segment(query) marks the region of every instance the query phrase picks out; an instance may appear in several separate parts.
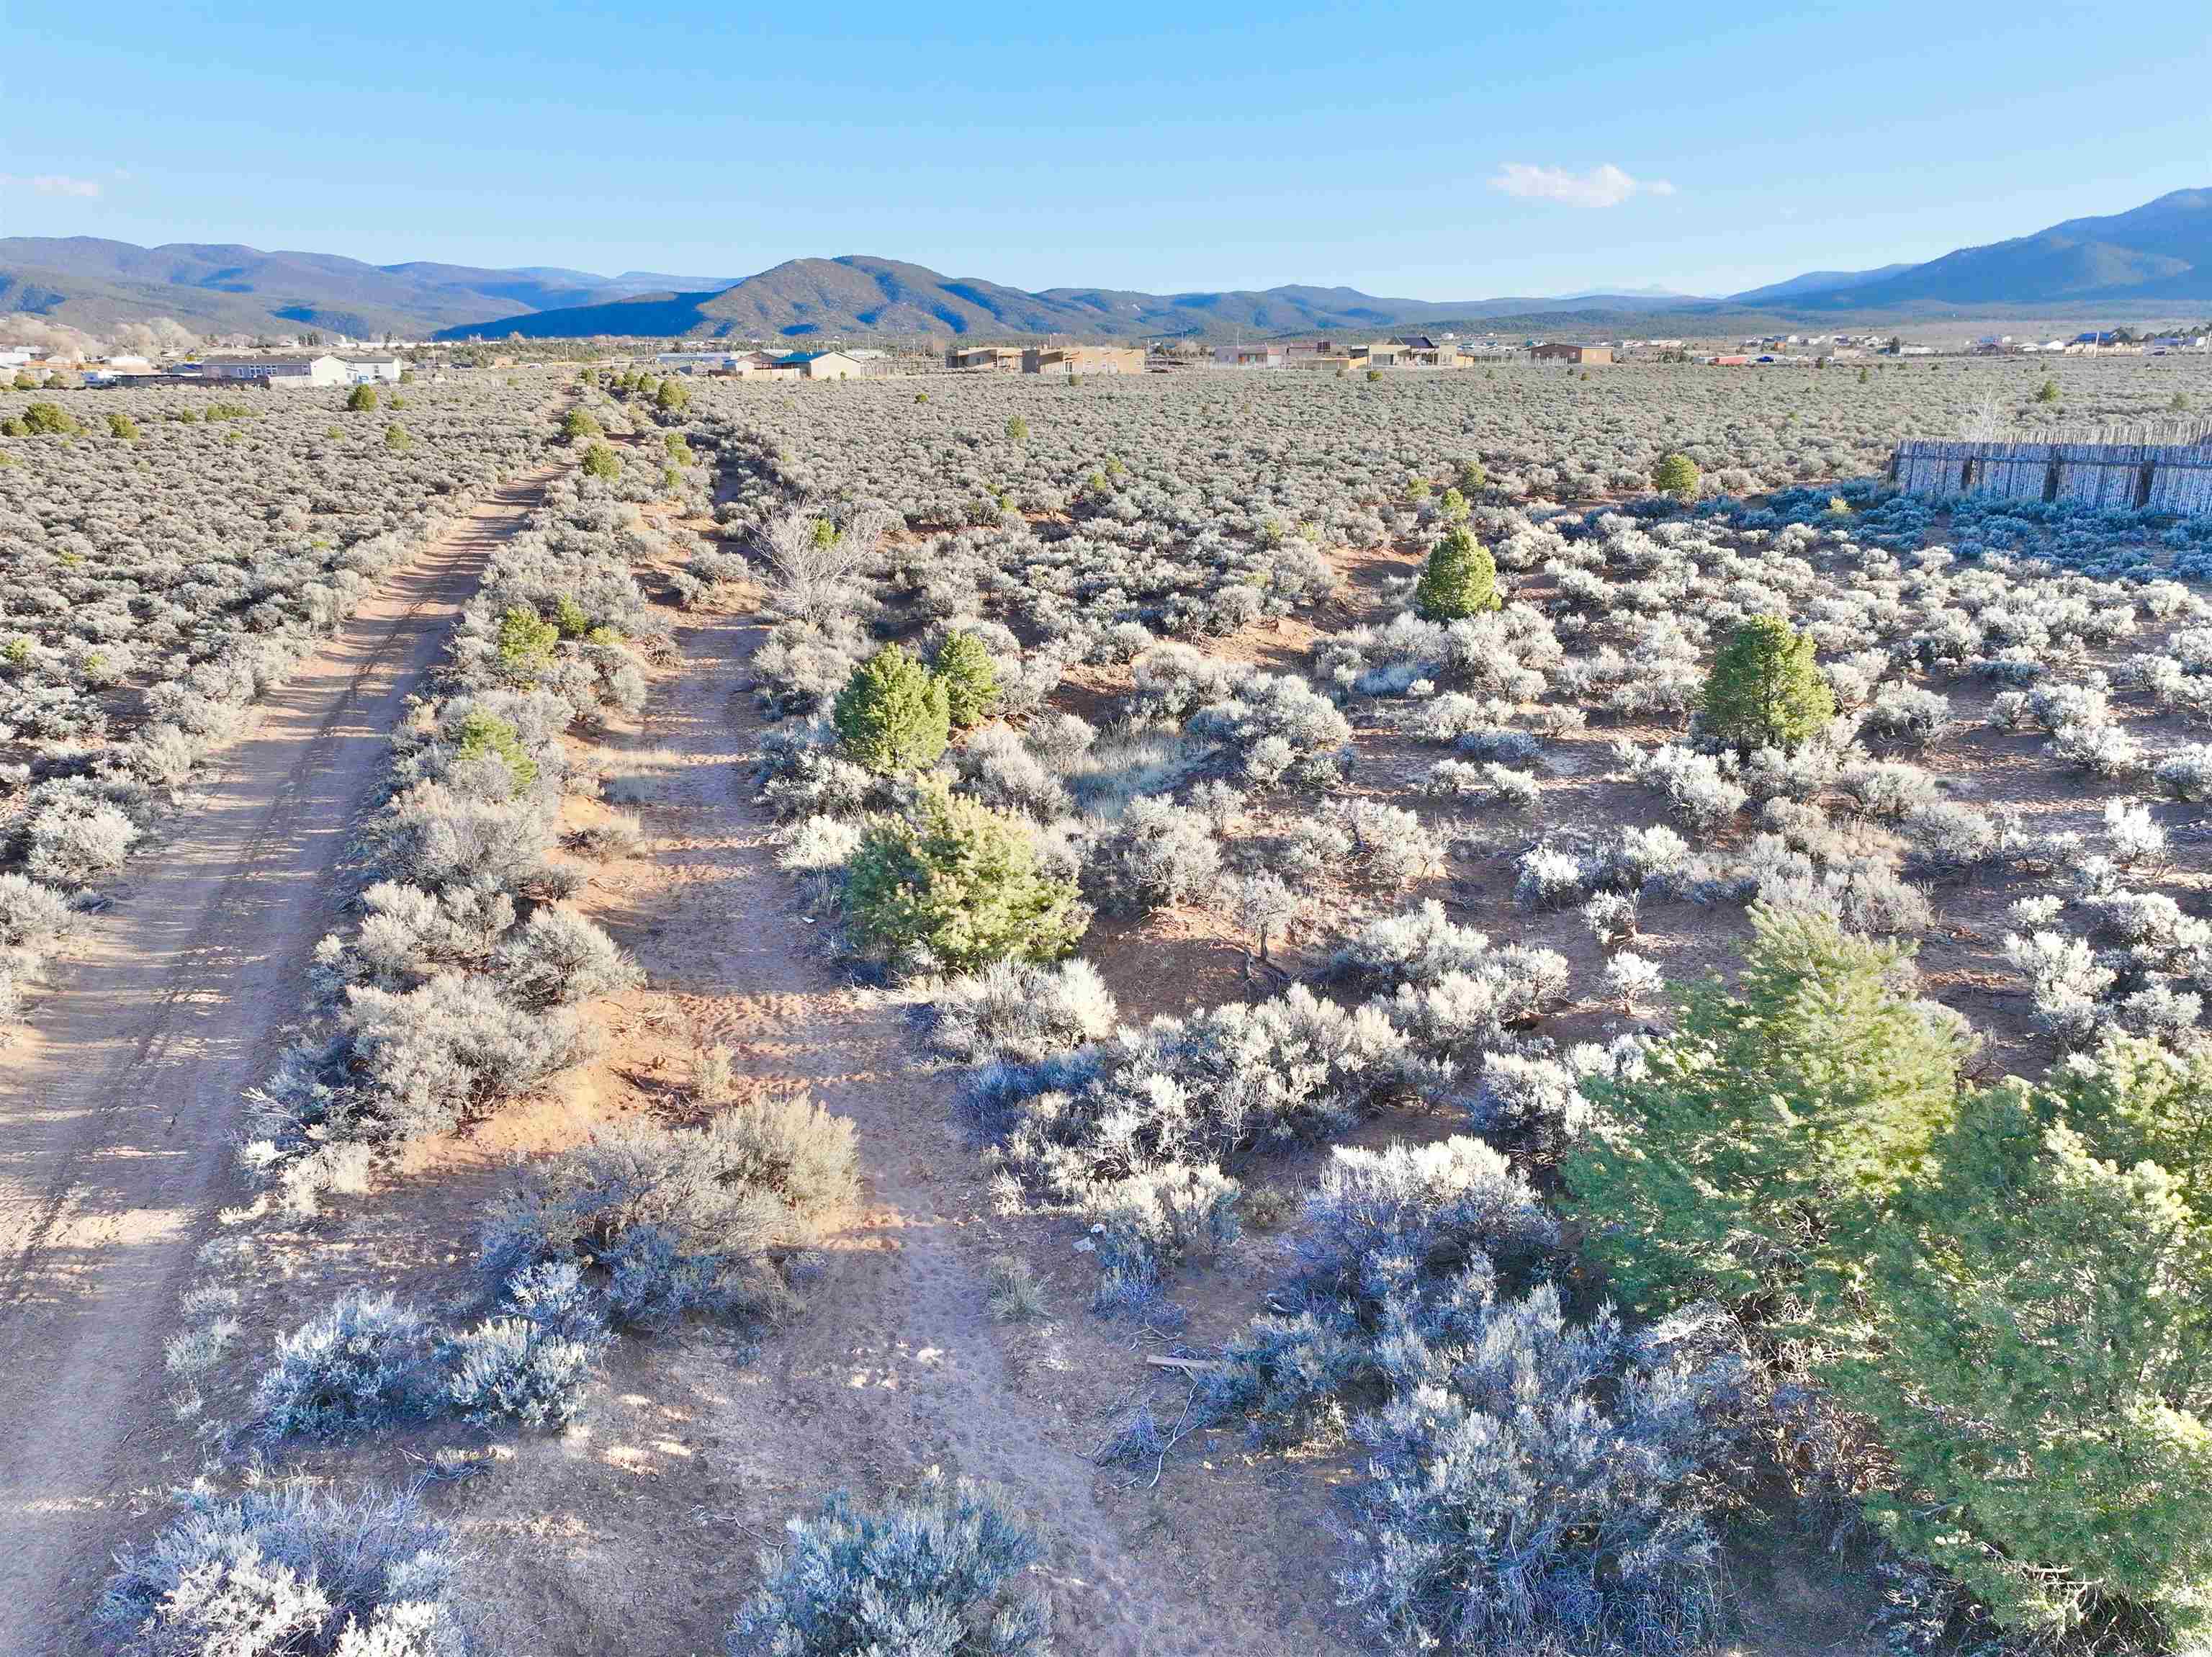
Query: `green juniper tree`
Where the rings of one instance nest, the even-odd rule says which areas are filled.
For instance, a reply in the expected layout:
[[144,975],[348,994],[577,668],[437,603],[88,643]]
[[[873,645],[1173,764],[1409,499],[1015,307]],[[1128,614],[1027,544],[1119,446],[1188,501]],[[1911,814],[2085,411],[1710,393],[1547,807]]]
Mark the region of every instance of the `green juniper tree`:
[[550,662],[561,633],[556,626],[544,621],[532,607],[516,604],[503,612],[497,633],[497,652],[503,673],[513,680],[524,685],[534,684],[541,670]]
[[956,729],[966,729],[991,716],[1000,701],[996,667],[983,642],[973,633],[963,631],[952,633],[939,649],[935,673],[945,691],[950,724]]
[[1415,608],[1425,620],[1451,621],[1499,607],[1502,601],[1497,590],[1495,562],[1489,551],[1480,545],[1464,525],[1454,522],[1430,555],[1415,592]]
[[1027,826],[1018,819],[951,792],[941,779],[926,780],[909,813],[872,819],[847,867],[844,907],[855,940],[910,967],[963,973],[1000,960],[1052,961],[1069,953],[1090,920],[1074,885],[1041,871]]
[[1696,498],[1701,482],[1698,468],[1690,457],[1678,451],[1670,453],[1662,458],[1654,468],[1653,477],[1654,487],[1661,493],[1687,503]]
[[1706,728],[1716,740],[1746,751],[1766,746],[1792,750],[1824,728],[1835,714],[1834,693],[1815,664],[1815,646],[1810,636],[1798,634],[1779,616],[1757,616],[1741,623],[1715,659],[1703,691],[1700,704]]
[[1903,947],[1846,934],[1827,917],[1753,906],[1753,937],[1735,990],[1714,979],[1688,991],[1675,1032],[1653,1047],[1641,1077],[1589,1084],[1598,1124],[1561,1170],[1618,1297],[1637,1310],[1656,1314],[1707,1296],[1758,1320],[1797,1320],[1813,1306],[1833,1306],[1889,1196],[1927,1167],[1933,1142],[1952,1122],[1967,1043],[1956,1021],[1896,987],[1910,955]]
[[833,704],[832,722],[847,757],[879,775],[922,770],[936,764],[948,744],[951,727],[950,697],[945,681],[894,643],[856,667]]
[[1874,1423],[1895,1470],[1891,1487],[1869,1502],[1874,1517],[1905,1546],[1954,1572],[2008,1625],[2049,1637],[2097,1628],[2141,1646],[2197,1648],[2212,1630],[2212,1057],[2176,1057],[2146,1041],[2116,1035],[2093,1057],[2061,1069],[2042,1089],[2011,1081],[1972,1100],[1942,1142],[1933,1172],[1902,1191],[1876,1238],[1864,1296],[1866,1339],[1830,1376],[1841,1400]]
[[518,790],[529,789],[540,773],[538,763],[524,746],[514,723],[481,710],[472,710],[465,715],[456,733],[456,758],[464,760],[488,757],[498,758],[507,770]]

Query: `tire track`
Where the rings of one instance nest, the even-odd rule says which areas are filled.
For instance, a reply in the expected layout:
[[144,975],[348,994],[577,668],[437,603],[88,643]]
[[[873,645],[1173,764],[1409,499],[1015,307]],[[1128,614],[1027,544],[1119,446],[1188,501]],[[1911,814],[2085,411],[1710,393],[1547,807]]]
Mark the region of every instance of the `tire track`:
[[88,1617],[125,1520],[118,1494],[182,1480],[192,1467],[163,1402],[162,1344],[217,1206],[235,1196],[228,1159],[245,1091],[267,1073],[301,1005],[301,982],[317,940],[337,920],[346,888],[339,869],[359,810],[381,781],[388,732],[419,677],[439,660],[448,627],[493,547],[523,527],[555,472],[548,469],[505,484],[417,554],[258,706],[168,839],[129,864],[118,903],[94,923],[27,1029],[0,1057],[0,1651],[33,1657],[97,1648]]
[[[162,1015],[152,1020],[130,1051],[120,1057],[99,1081],[103,1091],[119,1096],[132,1075],[167,1052],[176,1035],[168,1014],[201,990],[209,974],[234,970],[247,956],[240,944],[218,934],[243,918],[246,909],[245,883],[266,862],[276,841],[295,830],[306,801],[311,765],[306,756],[283,777],[258,827],[239,848],[234,868],[182,947],[182,958],[167,975],[164,989],[152,1003]],[[69,1198],[78,1189],[82,1151],[92,1147],[80,1146],[79,1153],[56,1171],[38,1219],[0,1274],[0,1311],[20,1305],[27,1291],[32,1260],[50,1235]],[[353,710],[368,680],[386,668],[432,595],[426,591],[398,616],[347,685],[343,695],[313,734],[313,740],[328,741],[341,718]],[[424,571],[441,588],[462,565],[455,548],[447,547],[447,554]],[[240,779],[228,750],[212,790],[236,786]],[[94,1124],[106,1122],[121,1106],[118,1096],[95,1108]],[[472,537],[487,552],[496,538]],[[173,1129],[182,1108],[168,1119]],[[162,856],[159,846],[145,855]]]
[[791,880],[774,862],[773,823],[751,801],[743,770],[763,728],[741,686],[762,631],[735,617],[703,611],[682,617],[672,636],[678,661],[657,685],[634,742],[653,781],[640,807],[655,872],[598,917],[647,970],[650,988],[632,1016],[728,1047],[739,1099],[808,1094],[855,1124],[866,1197],[824,1249],[800,1315],[756,1355],[708,1332],[627,1349],[619,1380],[597,1394],[580,1429],[560,1439],[524,1436],[501,1477],[463,1498],[468,1532],[464,1595],[492,1648],[510,1652],[709,1649],[747,1578],[726,1563],[842,1485],[872,1496],[937,1465],[1001,1483],[1036,1527],[1047,1557],[1037,1584],[1054,1609],[1060,1647],[1074,1657],[1223,1657],[1248,1649],[1231,1618],[1146,1567],[1096,1495],[1097,1470],[1010,1373],[973,1248],[961,1240],[984,1197],[974,1154],[955,1134],[941,1078],[918,1069],[900,1011],[855,997],[821,959],[793,914]]

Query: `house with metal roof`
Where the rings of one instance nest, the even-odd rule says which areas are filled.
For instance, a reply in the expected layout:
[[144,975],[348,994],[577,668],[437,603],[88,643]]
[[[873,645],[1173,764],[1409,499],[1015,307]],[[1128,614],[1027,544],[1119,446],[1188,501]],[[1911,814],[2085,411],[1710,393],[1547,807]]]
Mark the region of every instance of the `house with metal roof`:
[[769,365],[771,371],[807,380],[842,380],[864,376],[867,371],[864,364],[837,350],[791,353],[774,359]]

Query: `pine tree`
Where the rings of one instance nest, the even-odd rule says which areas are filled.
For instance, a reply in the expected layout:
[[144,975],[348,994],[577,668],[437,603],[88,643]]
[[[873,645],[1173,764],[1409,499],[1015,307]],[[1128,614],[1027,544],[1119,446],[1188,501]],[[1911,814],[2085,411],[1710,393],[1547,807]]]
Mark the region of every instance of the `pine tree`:
[[1797,634],[1780,616],[1758,616],[1741,623],[1713,662],[1701,699],[1706,728],[1717,740],[1747,750],[1764,746],[1793,749],[1823,728],[1835,714],[1834,693],[1815,665],[1815,645],[1809,636]]
[[545,622],[532,606],[515,604],[503,612],[498,631],[497,649],[502,668],[509,677],[523,684],[534,683],[539,672],[549,663],[560,637],[558,627]]
[[572,639],[584,637],[591,630],[590,616],[572,595],[563,594],[556,599],[553,623],[562,637]]
[[1846,934],[1826,916],[1753,907],[1753,935],[1735,993],[1716,979],[1688,992],[1676,1032],[1654,1047],[1641,1078],[1589,1084],[1599,1124],[1561,1171],[1621,1301],[1653,1314],[1711,1295],[1753,1319],[1792,1319],[1816,1303],[1832,1304],[1891,1192],[1926,1167],[1931,1142],[1952,1119],[1966,1040],[1956,1024],[1894,987],[1910,953],[1903,947]]
[[2093,1142],[2099,1155],[2126,1167],[2148,1161],[2166,1168],[2181,1184],[2181,1193],[2194,1211],[2212,1226],[2212,1051],[2198,1045],[2179,1055],[2147,1039],[2115,1033],[2108,1035],[2089,1059],[2054,1069],[2047,1083],[2064,1118]]
[[1451,621],[1500,607],[1494,560],[1463,525],[1454,523],[1431,553],[1415,592],[1415,606],[1421,617],[1431,621]]
[[[1950,1569],[2008,1625],[2049,1636],[2078,1630],[2085,1621],[2158,1625],[2146,1645],[2194,1648],[2212,1628],[2212,1216],[2188,1200],[2212,1176],[2201,1137],[2212,1075],[2203,1060],[2181,1066],[2143,1043],[2121,1042],[2051,1090],[2011,1081],[1974,1100],[1941,1144],[1936,1173],[1903,1194],[1880,1234],[1867,1288],[1868,1337],[1857,1355],[1831,1370],[1839,1399],[1874,1422],[1895,1469],[1893,1489],[1870,1502],[1873,1516],[1905,1547]],[[2189,1161],[2180,1168],[2127,1157],[2154,1148]]]
[[945,691],[950,722],[954,728],[966,729],[991,716],[1000,698],[995,665],[981,640],[972,633],[963,631],[951,634],[939,649],[935,671]]
[[857,941],[912,967],[961,973],[1005,959],[1052,961],[1071,952],[1091,918],[1073,884],[1041,872],[1027,827],[1017,819],[952,793],[940,779],[926,781],[910,814],[872,820],[848,866],[845,901],[849,925]]
[[947,746],[950,733],[949,695],[944,682],[897,645],[892,643],[856,667],[833,704],[832,721],[848,758],[879,774],[925,769],[934,765]]
[[1696,498],[1701,481],[1698,467],[1688,456],[1679,452],[1671,452],[1661,459],[1655,467],[1653,476],[1654,486],[1660,492],[1687,503]]
[[507,769],[518,790],[529,789],[539,775],[538,764],[522,744],[514,723],[482,710],[472,710],[465,716],[458,729],[455,756],[459,761],[487,757],[497,758]]

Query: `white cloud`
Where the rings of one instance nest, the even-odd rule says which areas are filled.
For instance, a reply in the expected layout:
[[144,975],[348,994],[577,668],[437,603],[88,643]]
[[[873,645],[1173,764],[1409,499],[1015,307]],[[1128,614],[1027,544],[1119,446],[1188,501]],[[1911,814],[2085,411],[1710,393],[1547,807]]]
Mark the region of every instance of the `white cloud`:
[[26,176],[0,174],[0,186],[28,188],[40,194],[87,198],[98,198],[101,193],[102,186],[98,180],[59,174]]
[[1580,174],[1565,168],[1508,161],[1491,180],[1492,187],[1517,198],[1548,200],[1578,207],[1603,208],[1617,206],[1636,195],[1672,196],[1675,186],[1663,180],[1638,180],[1609,162]]

